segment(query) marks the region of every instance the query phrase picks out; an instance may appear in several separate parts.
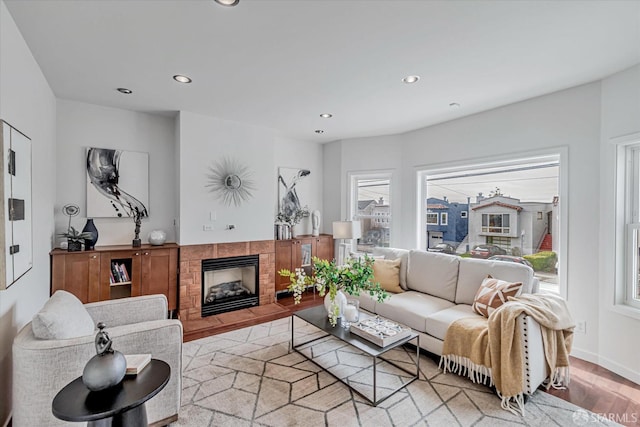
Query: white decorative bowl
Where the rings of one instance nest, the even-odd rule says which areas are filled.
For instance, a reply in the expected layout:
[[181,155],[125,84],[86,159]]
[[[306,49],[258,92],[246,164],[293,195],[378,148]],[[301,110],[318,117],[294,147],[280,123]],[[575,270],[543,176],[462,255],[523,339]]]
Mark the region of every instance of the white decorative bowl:
[[154,230],[149,233],[148,239],[150,244],[153,245],[163,245],[166,241],[166,235],[165,231],[161,230]]

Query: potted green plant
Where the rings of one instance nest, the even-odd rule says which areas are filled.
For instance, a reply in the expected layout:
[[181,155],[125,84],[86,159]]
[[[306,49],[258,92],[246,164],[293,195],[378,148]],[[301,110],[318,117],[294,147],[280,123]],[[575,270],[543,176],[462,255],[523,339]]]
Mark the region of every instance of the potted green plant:
[[68,244],[67,250],[71,252],[72,251],[82,251],[82,245],[86,239],[92,239],[92,234],[88,232],[81,232],[76,229],[70,225],[66,233],[60,233],[59,236],[66,237]]
[[313,256],[314,274],[313,278],[306,275],[303,269],[298,268],[293,271],[283,269],[277,272],[282,276],[289,277],[290,281],[288,289],[293,295],[295,304],[300,303],[302,292],[312,285],[316,288],[320,296],[328,296],[327,310],[330,322],[332,326],[336,325],[341,312],[340,301],[346,299],[340,296],[340,292],[355,296],[363,292],[367,293],[379,302],[383,302],[389,296],[380,286],[380,284],[373,281],[373,258],[366,256],[358,258],[349,258],[344,265],[337,265],[335,260],[328,261]]

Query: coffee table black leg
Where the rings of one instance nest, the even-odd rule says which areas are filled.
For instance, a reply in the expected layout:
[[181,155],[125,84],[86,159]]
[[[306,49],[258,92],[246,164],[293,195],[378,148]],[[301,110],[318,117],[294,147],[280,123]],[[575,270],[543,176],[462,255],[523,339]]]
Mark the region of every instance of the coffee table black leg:
[[144,403],[125,412],[106,419],[87,422],[87,427],[133,427],[148,426],[147,413]]

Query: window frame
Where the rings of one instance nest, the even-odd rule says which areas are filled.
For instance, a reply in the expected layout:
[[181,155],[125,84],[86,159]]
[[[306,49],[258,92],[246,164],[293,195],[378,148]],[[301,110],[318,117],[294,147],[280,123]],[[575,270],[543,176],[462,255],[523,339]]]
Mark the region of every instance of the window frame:
[[447,224],[448,226],[448,212],[441,212],[440,215],[440,225],[446,226]]
[[[348,185],[347,192],[347,217],[353,220],[367,218],[373,221],[381,220],[380,225],[388,224],[389,232],[389,246],[393,248],[393,231],[394,225],[393,216],[393,192],[394,178],[393,173],[389,170],[371,170],[369,171],[347,171],[347,178]],[[386,202],[389,206],[389,214],[384,216],[382,212],[372,212],[372,214],[367,216],[357,216],[358,196],[358,188],[356,184],[360,180],[366,180],[369,179],[389,180],[389,196]],[[353,239],[351,251],[357,251],[357,239]],[[383,221],[383,217],[388,220]]]
[[[640,280],[640,253],[640,132],[611,140],[616,146],[616,182],[615,203],[616,209],[615,234],[616,238],[615,255],[615,262],[617,271],[614,290],[614,306],[624,313],[640,318],[640,293],[638,280]],[[633,294],[639,293],[638,298]]]
[[557,251],[559,261],[558,270],[558,286],[560,296],[566,299],[570,297],[568,290],[568,256],[567,252],[568,244],[568,207],[570,203],[570,198],[568,181],[569,171],[569,150],[567,146],[557,146],[544,149],[521,152],[502,153],[491,156],[424,165],[414,166],[415,186],[415,221],[415,247],[426,247],[426,233],[422,233],[424,226],[420,221],[425,218],[426,206],[424,200],[428,198],[426,177],[462,172],[477,169],[495,167],[503,167],[543,161],[555,161],[559,164],[558,187],[558,197],[560,201],[557,208],[558,222],[558,235],[559,239]]
[[[427,211],[425,220],[427,225],[431,225],[435,226],[439,225],[439,216],[437,212],[428,212]],[[434,218],[435,218],[435,222],[429,222],[429,217]]]

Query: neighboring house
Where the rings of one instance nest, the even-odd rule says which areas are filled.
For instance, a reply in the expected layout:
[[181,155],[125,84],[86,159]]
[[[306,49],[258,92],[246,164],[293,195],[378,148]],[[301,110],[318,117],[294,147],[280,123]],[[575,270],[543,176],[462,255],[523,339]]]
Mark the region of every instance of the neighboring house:
[[476,202],[470,204],[471,208],[469,212],[469,242],[471,246],[482,244],[492,244],[507,250],[512,254],[521,255],[536,253],[547,235],[554,241],[553,236],[557,229],[555,209],[558,201],[548,203],[540,202],[522,202],[518,199],[499,194],[489,197],[485,197],[480,194],[476,197]]
[[358,209],[357,218],[361,220],[362,233],[362,237],[359,241],[359,244],[378,246],[389,246],[390,234],[390,223],[391,219],[390,212],[390,206],[384,202],[382,197],[378,200],[364,200],[358,201]]
[[442,199],[432,198],[427,199],[426,227],[427,237],[427,248],[432,247],[439,243],[449,243],[456,247],[466,238],[468,231],[468,203],[449,202],[446,197]]

